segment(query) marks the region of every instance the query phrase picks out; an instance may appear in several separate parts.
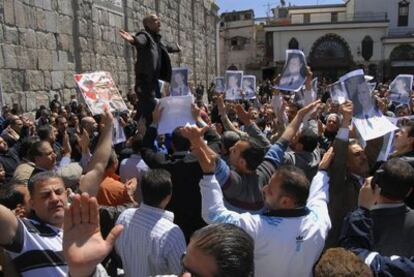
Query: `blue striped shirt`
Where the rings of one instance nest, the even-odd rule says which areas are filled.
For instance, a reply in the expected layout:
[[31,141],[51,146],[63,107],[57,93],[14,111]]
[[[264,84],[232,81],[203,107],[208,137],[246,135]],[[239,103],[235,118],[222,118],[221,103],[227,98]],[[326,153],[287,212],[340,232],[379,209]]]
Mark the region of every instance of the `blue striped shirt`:
[[186,248],[185,238],[182,231],[173,221],[174,215],[170,212],[143,204],[138,209],[128,209],[121,214],[117,220],[117,224],[122,224],[125,228],[117,240],[115,245],[116,251],[121,257],[126,276],[151,276],[173,274],[181,274],[181,268],[180,259]]

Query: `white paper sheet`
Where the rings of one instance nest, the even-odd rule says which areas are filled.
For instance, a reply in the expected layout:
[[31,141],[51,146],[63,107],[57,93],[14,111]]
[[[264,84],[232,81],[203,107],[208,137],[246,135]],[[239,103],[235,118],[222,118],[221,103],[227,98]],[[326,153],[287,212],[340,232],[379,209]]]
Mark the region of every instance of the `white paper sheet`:
[[394,125],[384,116],[382,114],[377,107],[375,101],[365,80],[363,70],[359,69],[346,74],[339,79],[340,82],[343,82],[349,99],[353,102],[354,107],[353,116],[353,122],[364,141],[368,141],[385,135],[398,129],[395,125]]
[[392,81],[389,87],[389,91],[390,93],[388,99],[394,102],[395,102],[403,104],[409,104],[411,99],[411,90],[413,83],[413,75],[404,74],[400,74]]
[[256,90],[255,92],[256,86],[256,76],[252,75],[243,75],[242,82],[242,89],[244,96],[245,99],[255,99],[256,97]]
[[192,115],[191,108],[191,104],[195,101],[192,95],[187,96],[165,97],[159,100],[160,106],[163,110],[158,127],[158,134],[167,134],[172,133],[175,128],[180,126],[184,126],[188,124],[192,125],[196,123]]
[[286,62],[282,71],[281,78],[278,86],[276,87],[281,90],[292,91],[298,92],[301,89],[305,82],[306,74],[306,58],[303,52],[299,50],[294,50],[290,49],[286,51]]
[[225,99],[228,100],[237,100],[242,99],[241,90],[242,92],[242,85],[243,71],[226,71],[225,74]]
[[172,75],[170,84],[169,89],[170,96],[185,96],[190,94],[190,89],[188,85],[188,68],[180,67],[182,68],[173,68],[172,71]]

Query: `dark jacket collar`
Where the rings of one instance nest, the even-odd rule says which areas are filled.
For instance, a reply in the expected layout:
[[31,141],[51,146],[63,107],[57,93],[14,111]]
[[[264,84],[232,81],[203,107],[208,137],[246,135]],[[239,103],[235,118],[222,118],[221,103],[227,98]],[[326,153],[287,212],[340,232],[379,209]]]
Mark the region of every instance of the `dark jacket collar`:
[[285,209],[269,211],[263,214],[264,216],[279,217],[288,217],[286,218],[293,217],[300,217],[308,215],[310,212],[310,210],[306,207],[301,207],[303,208],[293,209]]
[[409,211],[409,208],[405,205],[401,205],[403,206],[393,207],[387,207],[375,209],[371,210],[371,214],[374,215],[394,215],[403,214]]

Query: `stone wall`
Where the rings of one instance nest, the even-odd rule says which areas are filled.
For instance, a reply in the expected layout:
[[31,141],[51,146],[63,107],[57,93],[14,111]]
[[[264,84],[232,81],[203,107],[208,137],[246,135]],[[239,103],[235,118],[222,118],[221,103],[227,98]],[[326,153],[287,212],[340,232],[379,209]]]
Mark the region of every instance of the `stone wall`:
[[0,0],[0,76],[3,87],[3,99],[6,104],[19,103],[23,110],[31,111],[42,104],[46,104],[57,92],[66,103],[77,92],[73,77],[73,73],[101,70],[110,71],[120,90],[124,93],[134,85],[134,63],[136,55],[134,48],[123,41],[117,33],[120,28],[133,32],[142,28],[142,19],[148,13],[157,12],[161,18],[162,25],[161,32],[165,41],[172,43],[178,42],[184,50],[179,54],[171,54],[173,66],[187,66],[190,70],[190,81],[207,86],[216,74],[216,45],[217,7],[212,0]]

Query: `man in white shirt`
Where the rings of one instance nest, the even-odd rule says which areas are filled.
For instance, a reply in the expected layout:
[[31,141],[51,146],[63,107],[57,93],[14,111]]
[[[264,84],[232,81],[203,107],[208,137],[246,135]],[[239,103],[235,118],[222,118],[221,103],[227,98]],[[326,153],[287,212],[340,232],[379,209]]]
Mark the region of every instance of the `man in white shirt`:
[[147,172],[142,176],[141,185],[141,189],[143,202],[139,208],[128,209],[121,214],[117,220],[117,224],[122,224],[125,228],[115,244],[116,252],[120,255],[125,272],[125,276],[152,276],[172,274],[177,274],[181,273],[181,268],[180,259],[185,251],[186,245],[184,235],[180,228],[173,223],[174,213],[164,210],[171,198],[172,188],[171,176],[168,171],[161,169],[154,169]]
[[255,276],[311,276],[313,266],[321,254],[330,225],[330,221],[327,207],[329,186],[328,185],[329,177],[325,171],[329,166],[333,156],[331,150],[327,152],[320,164],[320,170],[314,178],[310,187],[307,178],[301,170],[293,166],[283,166],[278,169],[267,185],[263,187],[263,191],[265,205],[268,210],[266,213],[254,215],[247,213],[240,214],[236,212],[229,211],[224,205],[222,192],[219,184],[214,175],[216,155],[202,145],[198,139],[191,139],[199,131],[194,127],[185,127],[189,132],[194,151],[198,158],[205,175],[200,183],[202,198],[202,211],[203,219],[208,223],[231,223],[244,229],[255,240]]

